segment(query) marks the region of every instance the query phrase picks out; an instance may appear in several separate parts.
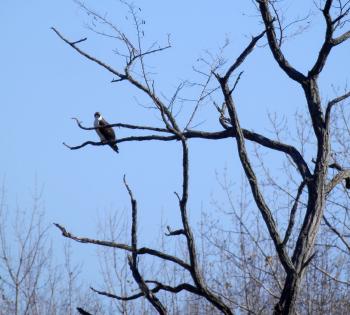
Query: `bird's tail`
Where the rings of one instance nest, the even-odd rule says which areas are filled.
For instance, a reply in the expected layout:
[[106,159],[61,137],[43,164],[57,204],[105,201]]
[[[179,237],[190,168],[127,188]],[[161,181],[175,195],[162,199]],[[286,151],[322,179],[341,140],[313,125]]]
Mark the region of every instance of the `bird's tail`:
[[117,144],[110,144],[110,147],[117,153],[119,153],[119,150]]

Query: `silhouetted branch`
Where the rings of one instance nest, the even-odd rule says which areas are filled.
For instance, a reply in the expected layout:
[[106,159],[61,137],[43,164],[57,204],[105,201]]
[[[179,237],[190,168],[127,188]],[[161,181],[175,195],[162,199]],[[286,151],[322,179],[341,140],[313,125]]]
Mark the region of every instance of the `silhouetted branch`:
[[[203,296],[201,292],[195,287],[194,286],[187,283],[183,283],[178,285],[174,287],[160,283],[161,282],[151,280],[147,280],[144,282],[148,283],[152,283],[157,285],[153,288],[149,290],[153,293],[157,293],[160,291],[165,291],[173,293],[177,293],[183,291],[187,291],[195,294],[201,296]],[[112,294],[112,293],[97,290],[93,288],[91,288],[93,291],[101,295],[105,296],[119,300],[126,301],[134,300],[144,296],[144,293],[142,292],[129,296],[124,297]]]
[[327,184],[325,189],[327,194],[331,192],[337,184],[338,185],[341,181],[345,180],[346,182],[346,188],[348,189],[350,188],[349,186],[350,170],[343,170],[341,171],[331,179],[331,181]]
[[134,300],[136,299],[144,296],[144,293],[142,292],[129,296],[124,296],[126,297],[116,295],[105,291],[101,291],[96,289],[92,287],[90,287],[92,291],[93,291],[98,294],[101,295],[111,298],[123,301],[127,301]]
[[238,154],[244,171],[250,185],[255,202],[260,211],[265,222],[281,262],[284,268],[287,273],[293,273],[295,269],[293,264],[288,254],[279,234],[275,220],[272,215],[271,211],[266,203],[264,198],[259,188],[258,181],[255,173],[252,168],[245,145],[245,139],[243,131],[240,125],[234,102],[228,84],[229,76],[221,77],[217,74],[217,78],[221,86],[222,92],[224,96],[230,119],[232,125],[236,135],[235,139],[237,144]]
[[270,13],[269,6],[269,0],[257,0],[261,14],[265,27],[267,34],[268,43],[271,51],[275,59],[283,71],[292,79],[300,83],[301,83],[306,79],[304,75],[293,67],[289,63],[282,52],[276,37],[275,29],[273,24],[274,20]]
[[[116,123],[114,124],[109,124],[104,126],[104,128],[112,127],[116,127],[129,129],[142,130],[147,130],[161,132],[169,133],[169,131],[168,129],[155,127],[145,126],[134,125],[122,123]],[[72,119],[76,121],[76,122],[79,127],[80,128],[84,130],[95,130],[101,128],[99,127],[86,127],[82,125],[78,118],[72,117]]]
[[[152,304],[159,314],[163,315],[167,314],[167,312],[165,308],[158,298],[156,296],[153,291],[149,289],[139,271],[137,265],[136,260],[135,263],[134,264],[134,260],[135,259],[130,256],[128,256],[128,263],[133,275],[133,277],[139,286],[140,290],[144,293],[144,295],[148,301]],[[135,258],[136,259],[136,255]]]
[[[297,167],[303,179],[307,178],[311,176],[308,166],[298,150],[294,147],[290,145],[282,143],[282,142],[270,139],[260,134],[244,129],[242,129],[243,135],[245,139],[255,142],[265,147],[282,152],[290,156]],[[233,127],[225,130],[216,132],[210,132],[190,130],[182,133],[183,136],[187,139],[202,139],[215,140],[224,139],[232,137],[236,137]],[[133,141],[149,141],[153,140],[162,141],[169,141],[180,140],[181,136],[175,135],[167,136],[153,135],[147,136],[132,136],[119,139],[114,143],[130,142]],[[99,146],[109,144],[107,143],[88,141],[76,146],[71,146],[64,143],[65,146],[72,150],[76,150],[88,145]]]
[[76,308],[79,313],[83,315],[92,315],[92,314],[86,311],[82,308],[80,307],[78,307]]
[[117,76],[121,79],[126,79],[126,76],[120,72],[103,62],[83,51],[74,44],[74,42],[72,42],[67,39],[57,30],[53,27],[51,29],[65,42],[69,45],[79,53],[88,59],[96,63],[104,68],[113,74]]
[[334,30],[330,13],[330,11],[333,0],[327,0],[322,11],[326,22],[326,26],[325,39],[323,44],[319,52],[319,54],[314,66],[313,67],[310,71],[308,76],[315,76],[319,75],[323,68],[325,64],[331,50],[333,46],[332,39],[333,34]]
[[251,53],[254,48],[256,44],[264,35],[266,31],[265,30],[255,37],[254,36],[249,44],[243,51],[236,60],[229,68],[226,73],[224,77],[224,80],[228,80],[234,71],[243,63],[247,56]]
[[185,231],[182,229],[180,229],[172,231],[170,227],[171,226],[167,226],[168,233],[165,233],[166,236],[170,236],[185,235]]
[[306,181],[302,181],[298,189],[297,194],[295,198],[294,203],[289,216],[289,221],[285,235],[283,242],[284,245],[286,245],[292,232],[292,230],[294,226],[295,221],[295,217],[299,202],[299,200],[302,194],[304,188],[306,184]]
[[75,45],[82,42],[87,40],[87,37],[84,38],[71,43],[71,45]]
[[[108,241],[92,239],[84,237],[78,237],[69,232],[62,226],[60,224],[54,223],[55,226],[61,231],[63,236],[73,240],[80,243],[91,244],[121,249],[126,251],[133,252],[132,246],[124,244]],[[147,247],[137,248],[137,254],[140,255],[148,254],[165,260],[173,262],[181,266],[187,270],[190,270],[190,266],[185,262],[179,258]]]
[[345,100],[350,97],[350,91],[340,96],[333,99],[334,100],[329,101],[327,105],[325,117],[326,122],[327,126],[329,124],[331,111],[333,106]]

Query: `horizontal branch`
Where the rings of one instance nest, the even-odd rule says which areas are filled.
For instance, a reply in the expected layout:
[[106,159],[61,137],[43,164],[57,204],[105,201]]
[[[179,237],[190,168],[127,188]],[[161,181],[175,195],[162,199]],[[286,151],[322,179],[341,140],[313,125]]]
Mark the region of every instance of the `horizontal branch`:
[[171,230],[170,226],[167,226],[168,233],[165,233],[166,236],[173,236],[182,235],[186,235],[185,231],[184,230],[184,229]]
[[[156,293],[163,290],[168,292],[175,293],[179,293],[179,292],[184,290],[193,293],[197,295],[203,296],[203,294],[195,287],[194,286],[187,283],[183,283],[178,285],[174,287],[167,285],[161,283],[157,281],[153,281],[149,280],[144,282],[148,283],[152,283],[157,285],[153,288],[149,290],[151,291],[149,292]],[[124,296],[126,297],[116,295],[108,292],[102,291],[97,290],[91,287],[91,290],[100,295],[106,296],[115,299],[123,301],[128,301],[137,299],[144,296],[144,292],[139,292],[133,295],[129,296]]]
[[[134,252],[133,247],[125,244],[108,241],[92,239],[83,237],[78,237],[69,232],[62,226],[60,224],[54,223],[55,226],[61,231],[63,236],[73,240],[77,242],[91,244],[121,249],[130,252]],[[173,262],[177,264],[190,271],[191,267],[184,261],[174,256],[146,247],[136,249],[136,254],[141,255],[146,254],[160,258],[169,261]]]
[[[114,127],[130,129],[139,130],[146,130],[160,132],[164,132],[169,133],[169,129],[155,127],[147,126],[134,125],[122,123],[115,123],[113,124],[108,124],[103,127],[105,128]],[[77,118],[73,117],[71,118],[76,121],[76,122],[79,127],[80,128],[84,130],[94,130],[102,128],[100,127],[87,127],[83,126],[79,120]]]
[[136,294],[129,296],[119,296],[109,292],[103,291],[98,290],[92,287],[90,287],[91,290],[100,295],[102,295],[111,298],[123,301],[127,301],[134,300],[136,299],[144,296],[144,293],[142,292],[140,292]]
[[[282,152],[290,156],[297,167],[304,180],[312,176],[305,161],[299,151],[295,147],[266,137],[260,134],[244,129],[242,129],[243,135],[245,139],[255,142],[265,147]],[[223,131],[211,132],[191,130],[187,131],[182,134],[186,139],[200,139],[213,140],[226,139],[232,137],[236,137],[236,134],[233,128],[229,128]],[[136,141],[150,141],[154,140],[161,141],[167,141],[182,140],[178,135],[160,136],[162,135],[149,135],[147,136],[132,136],[119,139],[114,142],[118,143]],[[80,145],[72,146],[62,143],[71,150],[76,150],[84,147],[88,145],[99,146],[109,144],[109,143],[96,142],[92,141],[86,141]]]
[[85,315],[93,315],[82,308],[81,307],[77,307],[76,310],[80,313],[78,314]]

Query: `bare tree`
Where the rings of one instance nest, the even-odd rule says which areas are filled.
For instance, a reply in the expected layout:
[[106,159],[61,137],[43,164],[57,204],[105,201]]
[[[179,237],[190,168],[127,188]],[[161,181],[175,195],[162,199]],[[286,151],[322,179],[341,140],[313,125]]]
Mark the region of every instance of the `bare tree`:
[[[130,196],[132,213],[131,244],[75,236],[60,224],[56,224],[64,236],[82,243],[88,243],[120,249],[130,253],[128,260],[132,275],[139,288],[139,293],[129,296],[119,296],[106,292],[96,292],[120,300],[132,300],[144,296],[160,314],[167,314],[167,308],[157,296],[159,292],[177,293],[184,291],[204,299],[223,314],[233,314],[235,305],[216,291],[206,280],[200,265],[198,248],[188,216],[189,180],[189,139],[205,139],[209,140],[230,139],[236,143],[238,155],[255,204],[267,229],[272,247],[268,253],[261,251],[266,260],[258,262],[271,268],[270,274],[280,289],[273,292],[260,281],[260,285],[275,303],[274,314],[293,314],[297,311],[296,303],[308,266],[316,263],[315,243],[323,220],[330,230],[348,246],[343,231],[339,231],[335,223],[337,216],[329,220],[325,210],[334,192],[345,194],[344,190],[337,190],[340,184],[349,181],[350,171],[337,163],[332,157],[331,122],[333,118],[333,108],[350,97],[350,91],[346,90],[332,100],[322,101],[319,83],[319,78],[334,48],[346,42],[350,37],[348,22],[350,7],[350,1],[334,0],[320,1],[314,4],[321,14],[325,23],[324,38],[314,62],[306,73],[302,73],[289,62],[283,52],[283,44],[288,37],[287,30],[290,25],[300,24],[303,30],[309,21],[298,19],[287,25],[279,1],[257,0],[253,2],[262,20],[262,29],[249,42],[228,67],[221,56],[202,61],[209,67],[207,72],[195,70],[204,77],[204,83],[199,84],[200,92],[192,111],[185,121],[179,121],[173,107],[187,83],[181,83],[170,98],[164,99],[156,88],[155,83],[146,67],[146,58],[169,48],[171,43],[160,46],[143,47],[142,21],[134,5],[126,4],[136,29],[136,40],[134,41],[104,16],[85,7],[83,3],[77,3],[98,21],[111,29],[114,39],[122,46],[118,53],[125,62],[123,69],[116,69],[82,49],[79,44],[88,39],[68,40],[58,29],[52,28],[57,36],[82,56],[96,63],[114,76],[112,82],[127,82],[147,96],[160,116],[163,126],[143,126],[117,122],[109,126],[151,132],[149,135],[131,136],[119,139],[115,143],[135,141],[177,141],[181,144],[182,166],[182,190],[177,196],[182,224],[179,228],[168,227],[167,236],[185,238],[186,256],[180,257],[148,247],[139,248],[137,244],[137,203],[127,183],[125,185]],[[316,145],[310,154],[315,158],[311,164],[307,162],[304,151],[282,140],[273,138],[242,128],[236,109],[235,94],[242,72],[236,73],[262,38],[267,38],[267,46],[281,71],[301,88],[307,108],[307,118],[311,123],[312,138]],[[280,217],[276,214],[277,208],[268,201],[261,182],[252,162],[253,157],[246,148],[247,141],[280,154],[290,162],[288,168],[295,186],[294,192],[284,189],[291,200],[289,215],[282,229],[279,224]],[[187,281],[171,286],[156,279],[146,279],[139,267],[139,260],[144,255],[149,255],[174,264],[186,271],[189,276]],[[201,103],[210,97],[217,108],[221,131],[211,132],[192,129],[191,125]],[[248,297],[261,296],[261,292],[253,290],[260,278],[246,264],[241,270],[244,276],[251,274],[244,284]],[[87,141],[80,145],[67,147],[74,150],[90,145],[100,146],[106,143]],[[243,261],[254,259],[248,251],[242,248]],[[253,312],[248,298],[245,305],[238,305],[249,313]],[[78,126],[85,130],[93,130],[93,127],[85,127],[76,119]],[[259,244],[259,239],[251,238],[252,243]],[[96,32],[106,36],[110,35],[92,28]],[[330,273],[318,267],[325,276]],[[246,228],[242,225],[242,233]]]
[[25,208],[19,206],[13,207],[12,203],[7,200],[5,189],[3,185],[0,196],[0,301],[1,305],[0,314],[33,315],[46,315],[75,314],[77,305],[84,305],[88,301],[91,308],[94,312],[103,311],[103,306],[92,296],[92,292],[86,290],[79,279],[80,268],[71,261],[72,257],[67,244],[61,264],[59,261],[59,253],[53,251],[49,233],[50,225],[45,222],[45,213],[42,201],[42,193],[35,189],[33,196],[33,206]]

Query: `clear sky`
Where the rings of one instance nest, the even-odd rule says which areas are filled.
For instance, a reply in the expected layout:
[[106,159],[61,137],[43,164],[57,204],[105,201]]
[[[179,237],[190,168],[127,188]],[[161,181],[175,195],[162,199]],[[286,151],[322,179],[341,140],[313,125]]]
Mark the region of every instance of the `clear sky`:
[[[143,107],[139,103],[147,106],[150,102],[125,83],[109,83],[114,78],[102,68],[85,59],[58,38],[50,28],[54,26],[71,40],[89,37],[78,46],[117,67],[121,64],[120,58],[112,52],[118,44],[92,33],[84,25],[92,20],[72,0],[1,0],[0,5],[0,70],[0,102],[2,118],[0,126],[0,177],[4,179],[9,201],[28,205],[35,180],[44,187],[47,222],[59,222],[78,235],[95,236],[97,220],[107,212],[129,210],[128,196],[122,183],[124,173],[139,202],[141,242],[149,243],[155,240],[159,230],[160,218],[174,227],[179,225],[179,213],[173,192],[181,189],[179,173],[181,162],[178,143],[121,143],[119,156],[107,147],[87,147],[72,152],[62,145],[64,141],[72,145],[98,139],[94,131],[84,131],[77,128],[71,117],[78,117],[87,126],[92,126],[94,111],[101,111],[108,121],[162,126],[156,113]],[[228,37],[230,44],[223,54],[229,60],[233,60],[255,34],[261,31],[261,26],[250,1],[224,1],[215,4],[211,1],[134,1],[142,10],[139,15],[147,22],[144,26],[146,43],[166,43],[167,33],[171,35],[172,48],[149,59],[159,95],[170,97],[181,80],[199,81],[200,77],[191,68],[198,65],[198,58],[208,56],[206,50],[215,55]],[[267,117],[268,112],[277,112],[282,118],[304,108],[301,91],[279,71],[265,45],[255,50],[241,69],[245,71],[237,91],[236,100],[243,127],[271,135]],[[196,222],[202,207],[210,211],[210,200],[220,198],[220,191],[215,176],[215,171],[222,173],[226,166],[238,183],[241,169],[237,161],[234,142],[226,140],[218,142],[191,141],[191,218]],[[294,39],[286,45],[287,56],[304,73],[315,59],[322,36],[314,36],[325,25],[315,14],[312,18],[315,23],[303,36]],[[325,75],[322,79],[325,100],[333,96],[330,78],[336,87],[342,87],[348,78],[349,63],[345,66],[336,61],[350,52],[348,42],[331,58]],[[135,33],[126,10],[117,0],[85,1],[87,6],[105,15],[132,37]],[[221,130],[212,105],[208,102],[202,107],[196,122],[201,124],[197,129],[210,130]],[[293,6],[290,0],[286,5],[293,16],[304,15],[304,10]],[[130,134],[129,130],[116,130],[117,136],[121,138]]]

